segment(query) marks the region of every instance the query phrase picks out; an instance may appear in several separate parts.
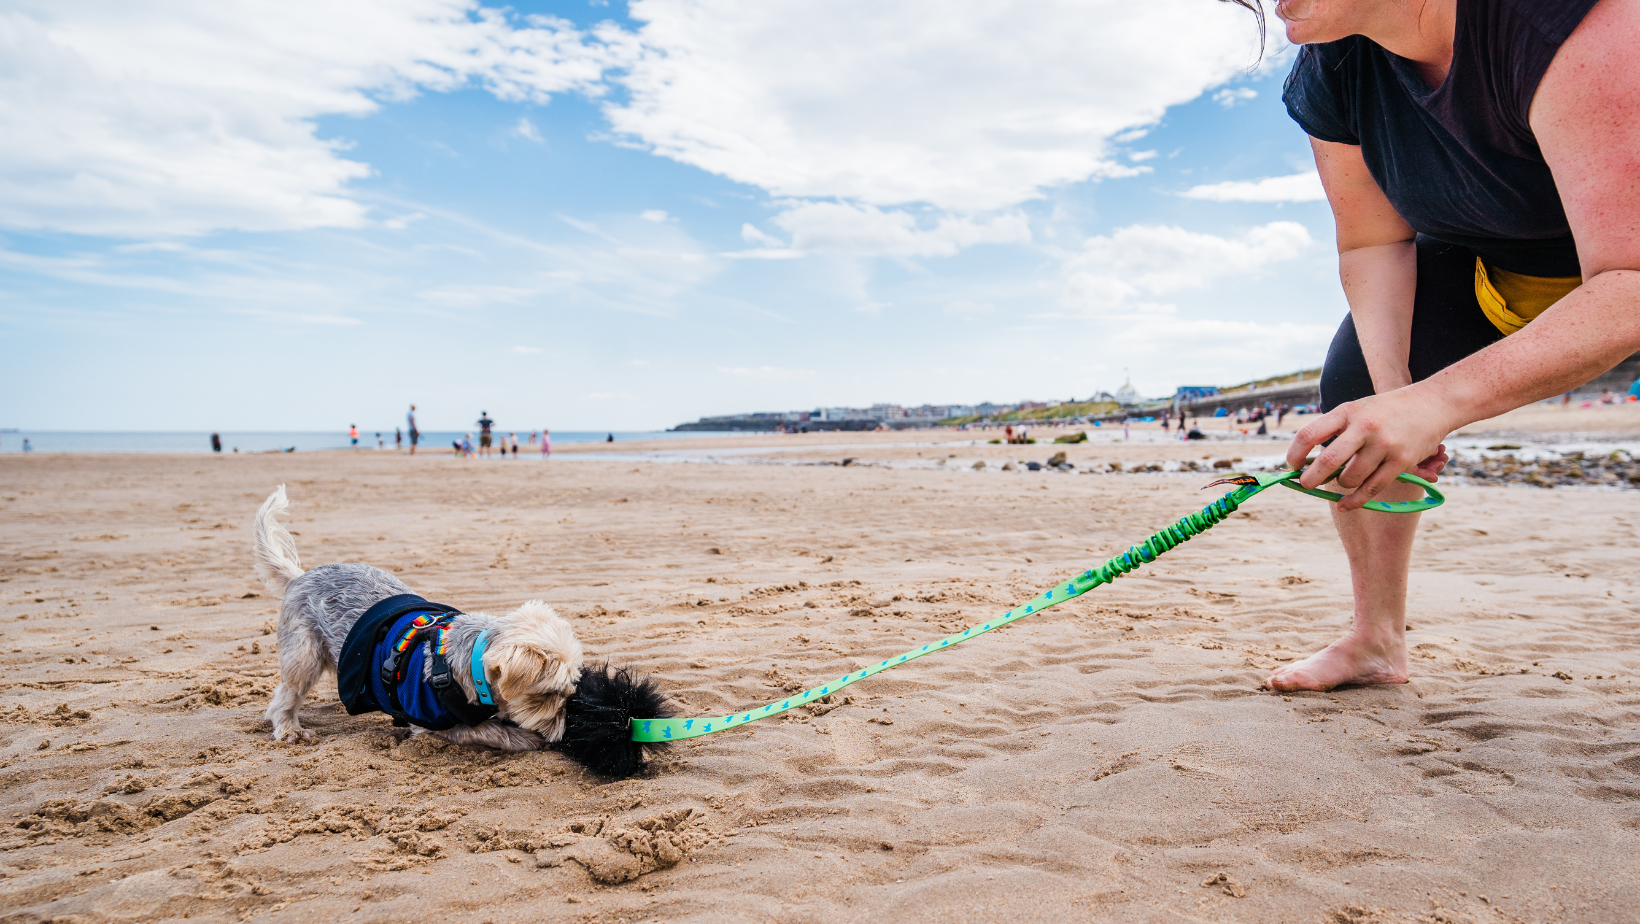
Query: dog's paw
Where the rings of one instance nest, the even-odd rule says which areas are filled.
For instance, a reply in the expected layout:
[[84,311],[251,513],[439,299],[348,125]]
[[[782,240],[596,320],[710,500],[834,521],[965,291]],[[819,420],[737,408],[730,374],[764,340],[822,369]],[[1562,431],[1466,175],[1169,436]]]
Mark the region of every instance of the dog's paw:
[[316,735],[311,731],[303,727],[283,732],[274,732],[271,737],[275,741],[287,744],[313,744],[316,740]]

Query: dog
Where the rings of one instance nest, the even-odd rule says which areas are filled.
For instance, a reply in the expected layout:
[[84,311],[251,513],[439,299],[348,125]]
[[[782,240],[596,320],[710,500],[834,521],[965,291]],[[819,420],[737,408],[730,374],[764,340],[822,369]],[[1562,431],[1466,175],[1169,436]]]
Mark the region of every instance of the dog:
[[[266,713],[275,741],[309,744],[315,736],[299,722],[298,710],[314,685],[327,673],[336,675],[350,715],[380,709],[394,715],[395,724],[415,724],[412,733],[433,733],[457,744],[485,746],[513,752],[541,749],[564,739],[569,703],[586,674],[600,691],[613,683],[624,704],[638,690],[637,710],[665,715],[668,708],[648,677],[635,680],[622,671],[585,668],[583,647],[568,623],[540,600],[531,600],[504,616],[462,612],[418,598],[394,575],[362,563],[330,564],[303,571],[292,534],[278,521],[289,505],[282,484],[261,505],[253,525],[254,569],[270,593],[282,601],[278,625],[279,682]],[[629,775],[644,760],[640,748],[624,747],[615,775]],[[384,651],[399,673],[383,679],[379,662]],[[435,683],[436,695],[424,687]]]

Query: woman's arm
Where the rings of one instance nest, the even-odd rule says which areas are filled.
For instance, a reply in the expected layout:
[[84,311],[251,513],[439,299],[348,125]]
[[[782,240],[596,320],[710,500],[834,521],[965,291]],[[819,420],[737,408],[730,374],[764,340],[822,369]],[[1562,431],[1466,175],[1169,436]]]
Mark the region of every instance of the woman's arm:
[[1368,171],[1358,146],[1310,139],[1314,157],[1335,218],[1340,277],[1374,388],[1380,395],[1412,383],[1408,367],[1411,323],[1416,285],[1416,261],[1413,229],[1400,217]]
[[1354,490],[1339,506],[1357,508],[1434,450],[1442,437],[1453,429],[1571,389],[1600,374],[1640,348],[1640,54],[1640,0],[1601,0],[1562,46],[1540,84],[1530,113],[1531,125],[1554,176],[1576,243],[1586,282],[1517,333],[1419,383],[1342,406],[1300,430],[1288,452],[1289,464],[1302,464],[1310,449],[1331,438],[1301,481],[1315,487],[1348,461],[1339,483]]

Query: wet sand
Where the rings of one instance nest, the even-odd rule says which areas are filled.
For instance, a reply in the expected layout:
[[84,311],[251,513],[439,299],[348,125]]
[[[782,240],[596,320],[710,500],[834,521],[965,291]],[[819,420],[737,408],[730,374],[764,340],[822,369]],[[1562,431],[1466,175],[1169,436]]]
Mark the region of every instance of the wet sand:
[[[1065,447],[939,447],[952,433],[754,437],[735,446],[801,447],[820,463],[848,444],[859,465],[668,464],[574,457],[606,447],[567,448],[550,463],[345,452],[258,456],[16,456],[0,459],[0,889],[0,921],[860,921],[1205,921],[1392,922],[1631,921],[1640,902],[1640,569],[1635,558],[1640,492],[1455,485],[1447,506],[1425,516],[1412,579],[1413,683],[1281,697],[1258,689],[1267,671],[1336,637],[1350,609],[1347,571],[1323,503],[1286,492],[1261,496],[1224,524],[1115,584],[1003,630],[851,687],[841,701],[674,747],[645,777],[613,783],[588,778],[556,753],[509,755],[392,738],[385,716],[346,717],[327,680],[302,712],[315,746],[271,743],[260,715],[277,674],[270,630],[277,609],[250,573],[248,520],[273,485],[286,483],[303,562],[362,561],[388,568],[429,599],[494,612],[540,596],[571,618],[590,655],[654,672],[686,711],[704,716],[756,705],[1000,613],[1208,501],[1203,475],[1000,474],[995,465]],[[1073,461],[1169,453],[1252,456],[1229,443],[1069,446]],[[993,461],[986,469],[863,464],[937,452]]]

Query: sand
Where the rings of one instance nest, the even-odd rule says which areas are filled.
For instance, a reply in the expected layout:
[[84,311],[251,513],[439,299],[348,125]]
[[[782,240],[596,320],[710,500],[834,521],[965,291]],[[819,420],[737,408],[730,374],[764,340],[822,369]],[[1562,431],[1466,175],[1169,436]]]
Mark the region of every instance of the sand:
[[[591,655],[654,672],[686,711],[712,715],[760,703],[997,614],[1206,502],[1203,474],[1097,475],[979,471],[933,460],[1043,458],[1046,447],[965,447],[938,433],[751,438],[769,461],[839,461],[845,445],[856,464],[672,464],[560,454],[552,463],[345,452],[255,456],[11,456],[0,460],[0,921],[214,921],[1196,921],[1393,922],[1634,921],[1640,895],[1640,636],[1635,623],[1640,491],[1455,485],[1448,506],[1425,516],[1412,579],[1412,683],[1283,697],[1258,688],[1267,671],[1334,638],[1350,609],[1347,573],[1323,503],[1285,492],[1260,497],[1227,522],[1110,588],[852,687],[840,702],[677,746],[640,779],[602,783],[552,752],[512,755],[393,738],[382,715],[347,717],[324,684],[302,713],[316,745],[274,744],[260,716],[277,673],[270,631],[277,609],[250,574],[248,520],[268,490],[285,482],[304,562],[362,561],[388,568],[430,599],[499,611],[540,596],[570,617]],[[1071,446],[1079,465],[1098,457],[1254,454],[1226,441],[1207,446]]]

